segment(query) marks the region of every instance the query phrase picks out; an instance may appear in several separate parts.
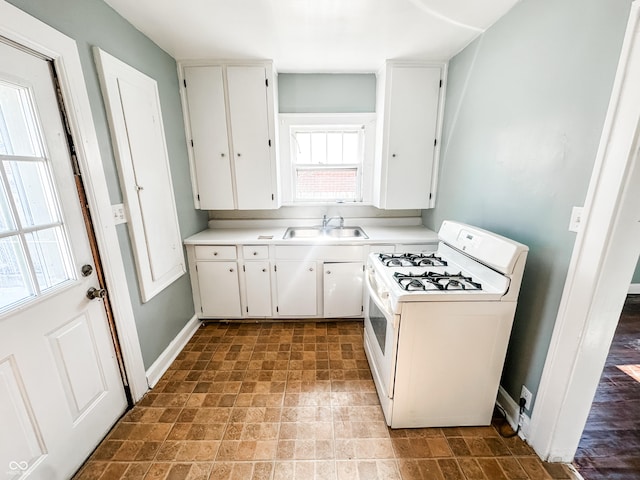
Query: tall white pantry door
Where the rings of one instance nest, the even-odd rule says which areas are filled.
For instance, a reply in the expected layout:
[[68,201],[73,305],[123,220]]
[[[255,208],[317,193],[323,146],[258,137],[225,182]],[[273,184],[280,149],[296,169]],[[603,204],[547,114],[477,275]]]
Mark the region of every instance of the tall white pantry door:
[[63,480],[71,477],[124,411],[127,405],[102,298],[88,298],[88,289],[99,287],[74,177],[65,128],[62,123],[49,62],[0,41],[0,479]]

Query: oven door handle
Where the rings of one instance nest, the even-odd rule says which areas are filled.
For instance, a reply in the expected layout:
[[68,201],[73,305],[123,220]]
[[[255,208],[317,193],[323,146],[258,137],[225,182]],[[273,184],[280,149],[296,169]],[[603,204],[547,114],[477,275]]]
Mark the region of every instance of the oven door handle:
[[369,296],[383,313],[387,318],[392,318],[393,314],[390,308],[390,305],[388,300],[389,292],[385,290],[380,291],[380,289],[371,271],[367,273],[369,274],[366,277],[366,283],[367,289]]

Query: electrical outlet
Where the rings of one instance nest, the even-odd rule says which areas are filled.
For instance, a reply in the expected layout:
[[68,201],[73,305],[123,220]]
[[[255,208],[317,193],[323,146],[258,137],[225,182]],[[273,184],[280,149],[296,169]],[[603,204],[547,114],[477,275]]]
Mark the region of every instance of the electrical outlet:
[[116,225],[123,223],[126,223],[127,219],[126,218],[124,206],[123,204],[114,204],[116,205],[112,205],[112,208],[114,223]]
[[527,389],[525,385],[522,385],[522,387],[520,397],[525,399],[525,407],[528,411],[531,407],[532,403],[532,393]]
[[577,233],[580,227],[583,207],[573,207],[572,209],[569,227],[569,231],[575,232]]

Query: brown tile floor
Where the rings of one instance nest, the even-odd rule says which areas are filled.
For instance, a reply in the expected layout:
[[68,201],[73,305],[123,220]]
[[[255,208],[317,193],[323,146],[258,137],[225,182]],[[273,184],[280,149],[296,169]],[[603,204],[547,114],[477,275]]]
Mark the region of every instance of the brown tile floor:
[[640,382],[617,367],[620,365],[640,365],[640,295],[628,295],[619,321],[584,431],[574,459],[574,465],[585,480],[636,480],[640,478],[640,390]]
[[200,328],[155,388],[121,419],[76,476],[77,480],[153,479],[241,480],[328,479],[332,480],[421,479],[469,480],[476,479],[564,479],[572,478],[563,465],[544,464],[524,442],[517,438],[503,439],[493,426],[481,427],[390,430],[385,424],[362,346],[362,322],[211,324]]

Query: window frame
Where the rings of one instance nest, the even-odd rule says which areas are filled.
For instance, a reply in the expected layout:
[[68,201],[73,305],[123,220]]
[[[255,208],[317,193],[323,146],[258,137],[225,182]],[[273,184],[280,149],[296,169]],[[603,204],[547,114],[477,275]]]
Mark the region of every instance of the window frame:
[[[376,123],[376,113],[281,113],[279,117],[279,139],[281,194],[282,204],[292,206],[324,205],[339,203],[343,205],[371,205],[373,200],[373,175]],[[363,152],[362,163],[359,169],[360,184],[360,201],[345,201],[295,200],[296,165],[293,160],[292,151],[293,145],[291,132],[294,127],[310,128],[314,126],[324,126],[329,128],[343,126],[363,127]],[[339,163],[332,167],[339,168]]]

